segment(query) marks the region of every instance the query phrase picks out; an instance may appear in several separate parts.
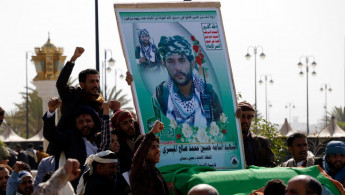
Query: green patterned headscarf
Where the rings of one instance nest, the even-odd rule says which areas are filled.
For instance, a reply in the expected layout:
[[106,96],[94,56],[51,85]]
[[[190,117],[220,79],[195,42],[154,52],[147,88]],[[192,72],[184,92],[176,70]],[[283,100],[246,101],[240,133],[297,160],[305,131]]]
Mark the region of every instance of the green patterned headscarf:
[[184,55],[188,58],[189,61],[193,61],[194,60],[194,56],[193,56],[190,43],[183,37],[179,36],[180,35],[176,35],[172,37],[170,37],[162,36],[158,45],[158,47],[159,53],[163,56],[164,62],[166,58],[166,56],[170,56],[175,54]]

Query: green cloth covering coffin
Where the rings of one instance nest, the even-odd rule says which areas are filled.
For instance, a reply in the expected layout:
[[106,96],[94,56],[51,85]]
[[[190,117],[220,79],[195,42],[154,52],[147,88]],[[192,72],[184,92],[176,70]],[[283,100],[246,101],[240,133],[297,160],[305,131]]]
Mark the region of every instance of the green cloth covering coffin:
[[[248,194],[255,190],[256,190],[265,186],[266,182],[272,179],[281,179],[287,184],[288,180],[294,176],[303,174],[312,176],[320,181],[320,183],[327,187],[333,194],[341,194],[337,187],[325,176],[319,170],[318,166],[314,166],[306,168],[287,168],[283,167],[267,168],[252,166],[248,169],[232,171],[217,171],[213,168],[193,165],[181,164],[174,165],[170,165],[159,168],[170,189],[174,187],[175,189],[183,194],[187,194],[190,189],[195,185],[203,183],[211,185],[217,189],[221,195],[244,194]],[[176,194],[172,189],[171,194]]]

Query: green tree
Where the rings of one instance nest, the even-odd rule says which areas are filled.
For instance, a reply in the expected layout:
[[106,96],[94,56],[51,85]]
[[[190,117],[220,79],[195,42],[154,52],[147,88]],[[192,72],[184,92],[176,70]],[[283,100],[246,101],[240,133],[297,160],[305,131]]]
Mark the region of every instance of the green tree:
[[[34,89],[29,88],[28,99],[28,107],[29,113],[28,111],[29,125],[29,135],[30,137],[36,134],[42,129],[43,125],[42,117],[43,115],[42,100],[38,95],[38,94],[37,90],[32,90]],[[5,127],[11,126],[13,130],[21,136],[26,138],[26,93],[21,93],[23,101],[23,102],[15,104],[16,108],[12,111],[6,112],[5,115],[5,121],[6,119]]]
[[329,115],[329,122],[332,116],[334,116],[337,121],[337,123],[341,128],[345,130],[345,106],[344,108],[340,107],[334,107],[330,113],[328,113]]
[[286,137],[280,133],[277,129],[278,125],[267,121],[264,119],[258,119],[255,121],[257,122],[252,125],[251,129],[254,133],[254,134],[263,136],[268,138],[269,141],[271,145],[271,149],[275,156],[275,161],[277,165],[282,163],[284,157],[287,153],[288,149],[287,151]]

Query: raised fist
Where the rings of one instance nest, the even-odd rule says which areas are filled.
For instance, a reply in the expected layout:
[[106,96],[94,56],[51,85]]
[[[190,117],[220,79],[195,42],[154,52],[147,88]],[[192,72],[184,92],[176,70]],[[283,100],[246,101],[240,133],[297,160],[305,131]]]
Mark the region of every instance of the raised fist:
[[52,113],[61,105],[61,101],[56,97],[51,98],[48,102],[48,104],[49,112]]
[[131,85],[132,81],[133,83],[133,78],[132,74],[128,71],[126,73],[126,79],[125,80],[127,81],[128,85]]
[[110,106],[109,106],[111,110],[119,110],[121,106],[121,103],[120,102],[115,100],[112,100],[108,103],[110,103]]
[[75,51],[71,59],[71,61],[74,61],[81,56],[84,52],[85,51],[84,48],[80,47],[76,47]]
[[78,178],[79,175],[81,171],[79,168],[79,164],[80,165],[78,160],[74,159],[67,159],[66,164],[65,162],[64,168],[67,175],[68,173],[69,177],[69,181],[71,181],[77,178]]
[[23,170],[25,165],[24,166],[24,162],[20,161],[16,161],[16,162],[13,168],[13,171],[18,173],[19,172]]
[[151,132],[155,134],[161,132],[164,128],[164,124],[158,120],[156,120],[151,130]]

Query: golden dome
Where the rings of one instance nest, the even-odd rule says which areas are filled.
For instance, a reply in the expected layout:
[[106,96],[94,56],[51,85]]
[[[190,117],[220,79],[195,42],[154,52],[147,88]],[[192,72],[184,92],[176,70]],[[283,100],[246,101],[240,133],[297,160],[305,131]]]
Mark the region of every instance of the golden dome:
[[47,51],[45,52],[51,51],[55,52],[57,49],[55,45],[50,42],[50,38],[49,36],[47,41],[41,48],[42,51]]
[[35,48],[35,52],[37,55],[45,53],[47,54],[48,53],[56,53],[63,54],[63,48],[58,48],[53,44],[50,42],[50,34],[48,34],[48,39],[46,43],[40,48],[38,47]]

